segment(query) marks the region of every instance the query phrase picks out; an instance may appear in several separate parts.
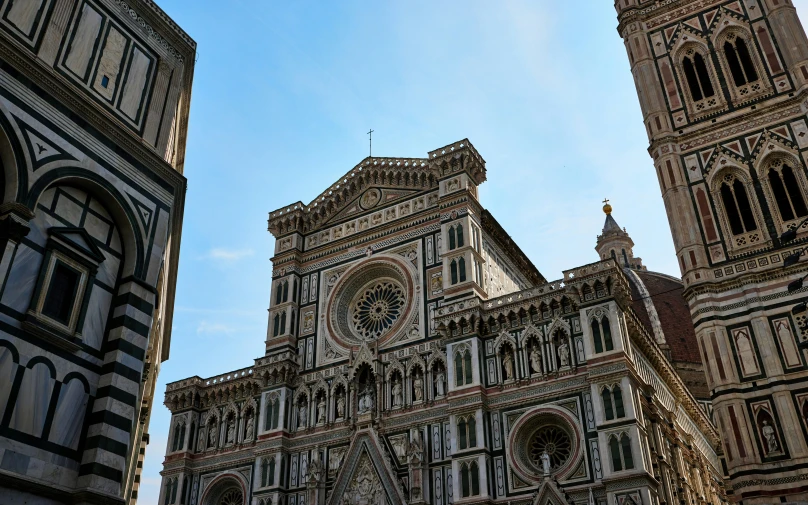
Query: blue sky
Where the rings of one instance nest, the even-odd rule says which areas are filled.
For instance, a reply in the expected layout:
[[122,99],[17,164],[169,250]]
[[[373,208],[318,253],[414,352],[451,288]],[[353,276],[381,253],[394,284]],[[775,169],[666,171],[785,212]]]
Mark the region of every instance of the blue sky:
[[[273,240],[266,229],[268,212],[299,200],[307,203],[368,155],[367,129],[374,128],[373,151],[377,156],[424,157],[428,151],[468,137],[487,162],[488,181],[480,187],[481,200],[548,280],[561,278],[561,270],[596,261],[595,240],[603,225],[602,199],[610,198],[618,224],[627,228],[636,245],[634,251],[650,269],[680,276],[634,87],[611,1],[598,0],[510,2],[456,1],[363,2],[158,0],[159,5],[199,43],[185,168],[188,184],[171,352],[160,373],[139,503],[157,504],[170,412],[161,404],[166,383],[195,375],[209,377],[250,365],[264,350]],[[804,20],[808,14],[808,0],[795,0]]]

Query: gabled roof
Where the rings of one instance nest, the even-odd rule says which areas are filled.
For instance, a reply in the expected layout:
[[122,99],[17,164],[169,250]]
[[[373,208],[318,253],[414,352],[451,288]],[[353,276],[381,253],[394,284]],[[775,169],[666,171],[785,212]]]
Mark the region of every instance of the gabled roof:
[[269,213],[269,231],[277,237],[292,231],[307,233],[315,230],[332,219],[353,202],[367,189],[374,186],[389,188],[398,188],[419,191],[437,189],[439,179],[447,166],[455,165],[458,160],[463,160],[464,169],[473,175],[478,184],[485,180],[485,162],[467,138],[428,153],[428,158],[405,158],[367,157],[341,177],[308,204],[299,201]]

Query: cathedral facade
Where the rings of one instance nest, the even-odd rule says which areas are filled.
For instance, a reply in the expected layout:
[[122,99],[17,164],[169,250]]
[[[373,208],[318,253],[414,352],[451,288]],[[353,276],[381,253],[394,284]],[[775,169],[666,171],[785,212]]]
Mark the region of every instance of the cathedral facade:
[[714,421],[722,435],[728,494],[737,502],[756,503],[808,499],[808,371],[803,350],[808,336],[802,279],[808,269],[803,253],[808,234],[806,155],[808,151],[808,40],[790,0],[664,1],[617,0],[618,30],[624,40],[650,144],[649,148],[669,220],[700,353],[705,365]]
[[631,237],[617,225],[607,204],[603,233],[597,238],[595,262],[565,270],[562,278],[548,282],[478,199],[478,188],[486,179],[485,160],[466,139],[433,151],[423,158],[366,158],[310,203],[297,202],[269,214],[269,229],[275,238],[268,330],[262,354],[244,368],[208,378],[193,377],[167,385],[165,402],[173,414],[160,495],[160,504],[225,505],[539,504],[595,504],[726,503],[719,434],[711,421],[709,393],[680,279],[648,271],[633,253]]
[[71,504],[133,504],[137,494],[157,373],[161,363],[168,356],[186,182],[182,174],[196,43],[149,0],[1,0],[0,5],[0,299],[0,503]]

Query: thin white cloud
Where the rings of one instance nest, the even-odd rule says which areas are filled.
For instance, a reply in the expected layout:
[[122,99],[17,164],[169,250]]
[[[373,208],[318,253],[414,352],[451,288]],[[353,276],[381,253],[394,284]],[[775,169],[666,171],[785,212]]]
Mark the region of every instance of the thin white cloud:
[[205,256],[205,258],[227,262],[234,262],[253,255],[255,251],[251,248],[238,249],[218,248],[212,248]]
[[197,334],[230,334],[235,332],[236,328],[230,326],[222,323],[211,323],[205,320],[201,320],[196,329]]

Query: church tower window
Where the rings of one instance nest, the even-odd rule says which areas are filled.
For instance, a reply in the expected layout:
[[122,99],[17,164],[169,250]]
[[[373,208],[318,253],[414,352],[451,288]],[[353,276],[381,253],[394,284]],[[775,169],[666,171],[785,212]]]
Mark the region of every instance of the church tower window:
[[261,466],[261,487],[265,487],[268,486],[269,465],[268,458],[263,458]]
[[746,190],[742,182],[733,176],[728,175],[721,184],[720,191],[721,197],[733,235],[737,235],[756,230],[757,226],[752,211]]
[[632,452],[631,451],[631,441],[626,433],[621,433],[618,440],[618,435],[612,435],[609,440],[609,448],[614,472],[625,470],[629,470],[634,468]]
[[458,283],[458,275],[457,264],[456,260],[453,259],[450,264],[450,274],[451,284],[453,285]]
[[466,281],[466,269],[465,260],[462,256],[458,260],[458,265],[459,281],[462,282]]
[[808,215],[808,209],[793,171],[790,166],[780,163],[771,167],[768,173],[768,178],[782,221],[788,221]]
[[462,224],[458,224],[457,227],[457,247],[463,247],[464,245],[464,239],[463,228]]
[[753,63],[744,39],[733,34],[724,42],[723,49],[735,86],[741,86],[758,80],[758,75]]
[[458,387],[473,383],[471,355],[470,350],[466,349],[465,350],[459,351],[455,353],[455,382]]
[[280,333],[280,314],[276,314],[273,319],[273,337],[277,337]]
[[706,98],[711,97],[715,94],[703,56],[699,53],[691,49],[683,59],[682,64],[692,100],[696,102]]
[[460,470],[461,492],[461,497],[465,498],[466,497],[479,495],[479,474],[477,462],[473,461],[471,463],[462,463]]
[[453,250],[457,247],[456,242],[456,232],[454,227],[449,227],[448,235],[449,243],[449,250]]

